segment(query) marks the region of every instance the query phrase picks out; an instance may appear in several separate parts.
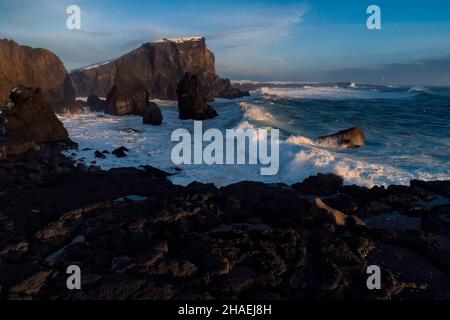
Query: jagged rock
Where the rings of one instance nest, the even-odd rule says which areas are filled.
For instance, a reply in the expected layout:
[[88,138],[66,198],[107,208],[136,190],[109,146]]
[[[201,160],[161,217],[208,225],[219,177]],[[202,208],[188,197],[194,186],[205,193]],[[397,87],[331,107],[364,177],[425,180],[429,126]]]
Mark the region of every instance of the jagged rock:
[[248,95],[248,92],[242,92],[232,87],[230,82],[222,79],[216,74],[214,57],[213,53],[206,48],[205,38],[195,37],[190,39],[172,40],[164,40],[147,43],[125,55],[115,60],[93,67],[72,71],[71,76],[79,96],[88,96],[94,94],[105,97],[116,82],[116,78],[124,73],[142,80],[152,98],[173,100],[177,98],[176,91],[177,85],[187,72],[198,74],[206,87],[206,95],[210,98],[214,97],[231,98]]
[[5,124],[5,132],[3,136],[12,139],[20,141],[32,141],[38,143],[57,141],[68,141],[68,133],[61,122],[56,116],[51,108],[43,97],[42,92],[39,88],[30,88],[19,86],[12,90],[10,96],[11,102],[3,108],[0,116]]
[[363,132],[360,128],[352,128],[350,129],[344,130],[334,134],[317,138],[315,141],[317,144],[328,147],[343,148],[355,148],[359,147],[364,146],[365,142],[365,136]]
[[[285,299],[379,300],[384,299],[450,299],[450,255],[448,251],[448,206],[443,191],[450,185],[447,181],[369,189],[361,187],[342,186],[331,176],[311,179],[311,181],[335,181],[339,192],[319,188],[315,183],[308,184],[308,194],[285,185],[244,182],[220,188],[211,184],[193,183],[187,186],[174,185],[168,178],[168,174],[147,166],[139,169],[123,168],[104,171],[93,168],[76,169],[73,164],[51,145],[43,145],[40,151],[0,161],[0,281],[2,288],[0,299],[20,299],[24,298],[62,300],[103,299],[216,299],[220,300]],[[378,214],[363,203],[377,200],[386,202],[390,208],[409,215],[409,202],[420,201],[432,206],[426,217],[423,230],[388,230],[370,227],[354,227],[368,215]],[[82,290],[67,290],[65,269],[71,264],[82,265]],[[382,271],[382,290],[367,290],[368,265],[379,265]],[[310,193],[314,189],[331,195],[320,201],[311,200],[320,195]],[[50,261],[56,251],[58,258]],[[37,181],[29,181],[32,174]],[[433,204],[437,198],[440,204]]]
[[87,104],[92,111],[97,112],[105,112],[107,104],[106,101],[101,99],[95,95],[90,95],[87,100]]
[[122,146],[118,148],[111,152],[113,154],[117,157],[120,158],[128,156],[127,155],[126,151],[127,152],[130,150],[125,147]]
[[330,196],[339,192],[343,185],[343,181],[342,177],[337,176],[333,174],[319,174],[318,175],[309,177],[302,182],[292,185],[293,188],[303,193],[307,194],[325,196]]
[[213,118],[219,115],[217,113],[212,107],[207,104],[207,97],[202,83],[198,76],[188,73],[187,72],[178,85],[177,91],[179,114],[179,119],[186,119],[203,120]]
[[35,49],[27,46],[22,46],[11,40],[2,39],[0,43],[0,105],[7,103],[9,94],[11,89],[19,85],[23,85],[29,87],[40,87],[42,90],[42,96],[49,104],[55,112],[63,112],[67,109],[74,107],[75,97],[75,90],[69,75],[60,59],[53,53],[48,50],[39,48]]
[[150,103],[147,103],[146,108],[143,113],[143,122],[144,124],[157,125],[161,125],[162,123],[163,118],[161,110],[157,104],[152,102],[148,102]]
[[96,152],[95,150],[95,157],[98,158],[102,159],[106,159],[106,157],[104,153],[97,150]]

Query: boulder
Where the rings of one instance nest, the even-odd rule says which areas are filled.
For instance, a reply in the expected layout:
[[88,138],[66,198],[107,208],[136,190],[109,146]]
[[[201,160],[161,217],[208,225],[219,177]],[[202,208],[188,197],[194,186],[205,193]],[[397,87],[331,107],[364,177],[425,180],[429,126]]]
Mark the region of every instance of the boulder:
[[105,112],[107,104],[105,100],[100,99],[99,97],[95,95],[92,95],[88,97],[87,101],[87,105],[90,109],[91,111],[98,112]]
[[147,107],[144,111],[143,116],[143,122],[144,124],[157,125],[161,125],[162,123],[163,118],[161,110],[157,104],[152,102],[147,102]]
[[127,151],[128,153],[129,149],[123,146],[122,146],[118,148],[113,151],[112,150],[112,155],[113,154],[118,158],[122,158],[127,156]]
[[10,96],[10,101],[1,111],[2,134],[5,138],[13,139],[19,141],[32,141],[40,143],[59,141],[68,141],[68,133],[59,119],[58,119],[50,106],[44,98],[41,89],[37,88],[30,88],[19,86],[12,90]]
[[59,113],[71,108],[75,101],[75,91],[70,77],[61,60],[55,54],[48,50],[40,48],[33,48],[26,46],[22,46],[11,40],[4,39],[0,39],[0,105],[7,103],[10,91],[14,87],[20,84],[29,87],[39,87],[42,91],[42,95],[54,111]]
[[179,119],[186,119],[203,120],[213,118],[219,115],[217,113],[210,105],[207,104],[208,99],[205,93],[205,90],[201,81],[197,75],[186,73],[184,77],[178,85],[177,91],[179,114]]
[[334,134],[317,138],[315,141],[316,144],[327,147],[342,148],[355,148],[364,146],[365,142],[365,136],[362,129],[356,127],[345,130],[339,132]]

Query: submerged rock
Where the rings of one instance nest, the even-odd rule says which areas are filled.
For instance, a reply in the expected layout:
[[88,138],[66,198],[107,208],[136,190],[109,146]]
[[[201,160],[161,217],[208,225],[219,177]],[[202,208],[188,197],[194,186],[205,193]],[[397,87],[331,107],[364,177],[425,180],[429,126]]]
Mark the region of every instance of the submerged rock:
[[316,144],[327,147],[344,148],[355,148],[359,147],[364,146],[365,142],[365,136],[361,128],[354,127],[356,128],[347,129],[331,135],[320,137],[315,140]]
[[130,150],[125,147],[122,146],[118,148],[111,152],[113,154],[117,157],[120,158],[128,156],[127,155],[126,151],[127,152]]
[[179,119],[186,119],[203,120],[213,118],[219,115],[217,113],[210,105],[207,104],[208,99],[205,93],[205,90],[199,76],[187,73],[178,85],[177,91],[179,114]]

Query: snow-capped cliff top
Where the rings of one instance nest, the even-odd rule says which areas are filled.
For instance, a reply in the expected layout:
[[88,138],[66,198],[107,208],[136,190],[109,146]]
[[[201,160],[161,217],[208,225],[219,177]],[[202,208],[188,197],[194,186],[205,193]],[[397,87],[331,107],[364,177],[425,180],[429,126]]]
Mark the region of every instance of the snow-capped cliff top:
[[193,36],[195,37],[191,37],[173,38],[166,38],[153,41],[153,43],[158,43],[169,42],[180,43],[196,41],[200,41],[205,37],[199,36]]

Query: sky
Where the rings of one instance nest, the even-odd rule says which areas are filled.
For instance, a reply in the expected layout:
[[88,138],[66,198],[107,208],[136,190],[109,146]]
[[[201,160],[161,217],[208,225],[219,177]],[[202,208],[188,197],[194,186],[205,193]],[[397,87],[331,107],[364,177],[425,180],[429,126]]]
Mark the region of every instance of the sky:
[[[215,53],[217,70],[220,75],[232,79],[328,82],[343,81],[384,84],[450,85],[450,0],[384,0],[260,1],[247,0],[205,1],[176,0],[172,1],[138,0],[24,0],[18,1],[0,0],[0,38],[10,38],[21,44],[50,49],[60,57],[69,70],[115,58],[149,41],[165,38],[201,35],[206,37],[208,47]],[[381,8],[381,30],[369,30],[366,25],[367,7],[373,3]],[[81,8],[81,30],[70,30],[66,29],[67,7],[74,4]]]

